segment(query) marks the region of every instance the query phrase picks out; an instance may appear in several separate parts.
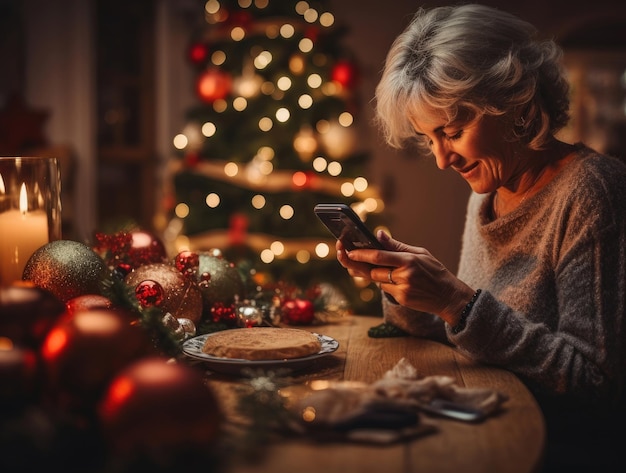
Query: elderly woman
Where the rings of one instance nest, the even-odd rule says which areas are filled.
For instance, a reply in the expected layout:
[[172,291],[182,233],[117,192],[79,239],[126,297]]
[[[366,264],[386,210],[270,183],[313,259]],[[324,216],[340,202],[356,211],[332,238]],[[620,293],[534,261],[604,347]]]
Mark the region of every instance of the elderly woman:
[[383,303],[385,320],[414,336],[443,337],[474,359],[514,371],[533,390],[546,412],[549,429],[562,424],[563,416],[552,425],[553,406],[570,406],[578,418],[581,406],[614,406],[622,403],[625,365],[626,259],[626,166],[618,160],[600,154],[580,144],[567,144],[554,135],[568,123],[568,86],[560,66],[561,52],[553,42],[536,40],[533,26],[504,12],[477,4],[421,10],[391,47],[376,94],[378,119],[388,143],[398,148],[414,141],[429,150],[439,169],[457,171],[473,190],[468,204],[458,275],[452,274],[426,249],[402,243],[381,232],[378,237],[386,250],[354,250],[348,254],[338,241],[338,260],[353,275],[376,281],[387,295]]

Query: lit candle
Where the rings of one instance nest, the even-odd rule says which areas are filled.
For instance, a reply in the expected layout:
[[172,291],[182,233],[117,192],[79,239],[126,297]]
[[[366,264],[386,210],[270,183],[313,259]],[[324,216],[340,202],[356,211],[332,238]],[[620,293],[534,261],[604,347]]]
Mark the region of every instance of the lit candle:
[[17,280],[21,280],[25,264],[35,251],[48,242],[48,220],[44,211],[28,211],[28,203],[26,185],[22,183],[19,200],[19,210],[10,210],[0,214],[0,283],[9,284]]

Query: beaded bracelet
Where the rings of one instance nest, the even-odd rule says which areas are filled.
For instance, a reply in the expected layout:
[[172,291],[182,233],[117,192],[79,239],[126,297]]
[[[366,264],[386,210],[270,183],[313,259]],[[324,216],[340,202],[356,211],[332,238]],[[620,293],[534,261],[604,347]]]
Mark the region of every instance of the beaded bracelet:
[[474,294],[471,299],[462,310],[458,323],[453,327],[451,328],[451,332],[456,335],[460,332],[465,328],[467,319],[478,297],[482,291],[480,288]]

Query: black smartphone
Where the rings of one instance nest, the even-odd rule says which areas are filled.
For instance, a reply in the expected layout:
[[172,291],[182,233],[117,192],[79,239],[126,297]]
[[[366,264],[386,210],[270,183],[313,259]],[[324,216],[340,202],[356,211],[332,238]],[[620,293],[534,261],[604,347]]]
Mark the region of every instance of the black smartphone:
[[339,203],[333,203],[331,204],[317,204],[314,208],[314,212],[323,223],[337,239],[341,240],[346,250],[349,251],[356,249],[365,249],[369,248],[384,249],[382,245],[369,229],[365,225],[355,212],[347,205]]

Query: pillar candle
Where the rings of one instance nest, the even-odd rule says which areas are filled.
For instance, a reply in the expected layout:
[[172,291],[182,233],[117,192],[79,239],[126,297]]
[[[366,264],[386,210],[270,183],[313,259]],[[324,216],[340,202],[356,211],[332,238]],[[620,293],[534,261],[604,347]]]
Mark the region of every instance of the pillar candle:
[[23,185],[20,197],[20,210],[14,209],[0,213],[0,284],[7,285],[17,280],[21,280],[25,264],[34,252],[49,241],[48,232],[48,220],[44,211],[26,211],[26,192]]

